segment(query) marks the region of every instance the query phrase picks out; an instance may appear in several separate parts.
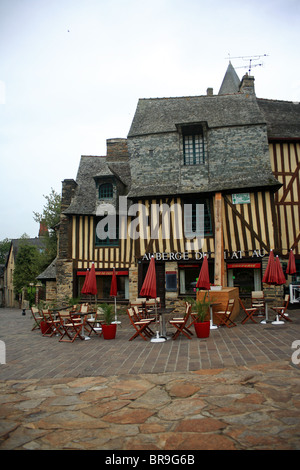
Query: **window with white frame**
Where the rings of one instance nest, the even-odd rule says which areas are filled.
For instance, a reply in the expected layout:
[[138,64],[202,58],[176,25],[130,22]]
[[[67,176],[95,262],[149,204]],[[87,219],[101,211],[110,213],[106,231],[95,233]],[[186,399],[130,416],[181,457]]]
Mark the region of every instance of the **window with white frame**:
[[205,140],[202,126],[190,126],[183,129],[183,143],[184,165],[190,165],[205,164]]

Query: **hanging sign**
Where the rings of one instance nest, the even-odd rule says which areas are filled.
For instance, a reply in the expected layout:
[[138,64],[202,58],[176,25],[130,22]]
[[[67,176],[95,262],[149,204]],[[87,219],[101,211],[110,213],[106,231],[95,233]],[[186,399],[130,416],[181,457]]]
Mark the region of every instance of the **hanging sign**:
[[240,193],[238,194],[232,194],[232,200],[233,204],[246,204],[250,203],[250,193]]

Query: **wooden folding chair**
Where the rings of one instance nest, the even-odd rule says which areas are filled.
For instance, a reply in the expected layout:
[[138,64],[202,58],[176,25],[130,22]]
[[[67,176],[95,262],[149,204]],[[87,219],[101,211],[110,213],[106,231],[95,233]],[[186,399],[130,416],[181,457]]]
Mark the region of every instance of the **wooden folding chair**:
[[100,326],[104,323],[104,319],[100,319],[100,313],[96,312],[93,314],[91,314],[86,317],[85,324],[85,328],[88,333],[89,337],[93,333],[94,333],[98,336],[102,336],[102,326]]
[[62,332],[60,327],[61,325],[60,319],[55,319],[53,313],[49,310],[42,310],[43,317],[46,324],[43,329],[42,334],[43,332],[43,336],[51,337],[55,335],[62,336]]
[[265,305],[264,292],[262,291],[252,291],[251,294],[251,307],[253,308],[257,308],[258,312],[258,315],[263,316],[265,315]]
[[178,337],[181,333],[187,337],[188,339],[192,339],[190,335],[194,334],[188,329],[187,322],[189,321],[191,312],[191,305],[189,304],[187,305],[185,314],[183,318],[174,318],[170,320],[169,319],[169,323],[177,329],[174,334],[172,339],[174,340],[178,338]]
[[131,325],[133,326],[136,331],[135,334],[128,340],[130,341],[134,339],[139,335],[145,340],[147,340],[147,338],[151,337],[153,333],[150,329],[150,333],[149,331],[149,325],[151,322],[151,320],[144,319],[142,320],[137,320],[133,309],[131,308],[127,309],[127,311],[129,317]]
[[147,325],[145,329],[145,335],[146,333],[149,337],[153,335],[154,333],[151,329],[149,325],[154,322],[156,322],[156,318],[154,317],[144,317],[143,315],[137,306],[133,306],[135,307],[131,307],[133,311],[133,315],[134,321],[138,321],[143,322],[143,321],[147,323]]
[[290,296],[291,295],[285,295],[284,302],[283,300],[283,305],[281,306],[270,307],[276,314],[277,319],[280,320],[281,317],[284,321],[285,320],[292,322],[292,320],[291,320],[286,312],[287,309],[289,304]]
[[138,300],[137,298],[137,300],[130,303],[130,308],[133,308],[136,313],[138,309],[138,313],[139,317],[144,318],[145,318],[146,314],[144,306],[145,304]]
[[34,329],[39,329],[40,331],[40,324],[42,320],[43,322],[44,317],[40,314],[39,309],[35,307],[31,307],[31,311],[34,321],[35,322],[33,327],[31,331],[36,330]]
[[190,308],[190,325],[189,323],[188,328],[190,328],[197,320],[197,314],[196,312],[192,312],[191,309],[192,309],[192,305],[190,303],[186,302],[185,305],[186,303],[186,313],[188,308],[189,310]]
[[78,312],[83,313],[88,313],[89,311],[89,304],[87,303],[82,303],[84,304],[80,304],[80,306]]
[[237,325],[231,320],[231,318],[233,311],[235,300],[233,299],[229,299],[227,303],[226,309],[223,311],[219,311],[215,312],[216,317],[218,318],[220,322],[219,326],[224,326],[224,325],[230,328]]
[[40,326],[42,333],[42,335],[48,337],[52,337],[54,333],[53,331],[52,322],[49,314],[49,310],[47,309],[42,309],[41,311],[43,318],[43,320],[41,320]]
[[244,312],[246,316],[244,318],[241,322],[243,324],[245,324],[248,319],[251,319],[254,323],[258,323],[254,320],[253,316],[258,310],[259,309],[254,307],[250,308],[245,308],[245,307],[241,299],[239,297],[239,301],[240,305]]
[[74,319],[73,315],[69,315],[68,317],[62,316],[60,312],[58,312],[61,324],[61,328],[63,331],[61,338],[58,340],[61,342],[69,342],[73,343],[74,342],[76,338],[78,338],[82,340],[84,339],[81,335],[82,328],[84,325],[84,321],[80,322],[75,318]]
[[[140,321],[144,320],[148,321],[153,322],[156,320],[155,317],[145,317],[143,316],[143,312],[136,306],[132,306],[133,310],[136,317],[136,320]],[[155,313],[155,310],[154,312],[151,313]]]

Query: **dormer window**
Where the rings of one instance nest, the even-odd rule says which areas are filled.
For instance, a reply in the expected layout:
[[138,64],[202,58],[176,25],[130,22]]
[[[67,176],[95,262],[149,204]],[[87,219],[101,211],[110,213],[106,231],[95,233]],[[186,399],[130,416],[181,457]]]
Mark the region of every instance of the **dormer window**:
[[112,183],[103,183],[105,184],[101,184],[99,188],[99,199],[112,199],[113,197],[113,187]]
[[202,126],[187,126],[182,128],[183,142],[184,165],[190,165],[205,164],[205,142],[203,130]]

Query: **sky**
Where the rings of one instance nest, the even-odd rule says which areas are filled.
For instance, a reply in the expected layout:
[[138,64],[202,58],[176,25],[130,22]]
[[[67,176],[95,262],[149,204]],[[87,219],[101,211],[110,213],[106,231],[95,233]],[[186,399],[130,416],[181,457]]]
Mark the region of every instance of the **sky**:
[[127,137],[139,98],[148,98],[205,95],[209,86],[217,95],[230,60],[240,78],[248,71],[251,57],[251,73],[255,78],[256,95],[260,98],[300,101],[300,66],[299,55],[300,33],[300,0],[207,0],[17,0],[0,0],[0,240],[20,237],[25,233],[31,237],[38,236],[39,226],[33,217],[33,212],[41,213],[52,188],[60,194],[63,179],[75,179],[81,155],[106,155],[106,139]]

